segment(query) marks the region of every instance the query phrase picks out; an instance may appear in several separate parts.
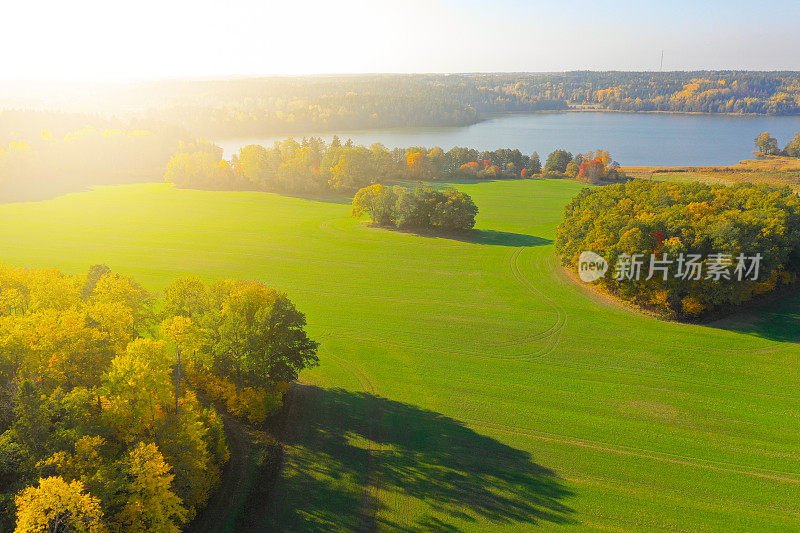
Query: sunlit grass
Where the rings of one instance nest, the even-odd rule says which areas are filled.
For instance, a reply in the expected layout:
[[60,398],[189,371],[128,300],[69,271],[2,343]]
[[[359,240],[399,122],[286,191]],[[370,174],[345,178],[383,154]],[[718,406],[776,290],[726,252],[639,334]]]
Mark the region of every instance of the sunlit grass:
[[297,409],[287,439],[287,470],[278,485],[278,497],[265,506],[264,531],[277,525],[321,530],[358,528],[365,518],[388,529],[524,530],[529,528],[713,530],[791,530],[800,525],[796,504],[800,495],[800,410],[796,302],[786,299],[756,320],[744,319],[705,327],[654,320],[595,298],[563,276],[550,243],[563,206],[582,186],[568,179],[458,183],[480,206],[477,229],[495,237],[452,240],[370,228],[350,218],[346,199],[309,200],[262,193],[177,190],[158,184],[111,187],[41,202],[0,206],[0,253],[4,262],[36,266],[57,266],[75,273],[99,262],[135,276],[157,291],[177,276],[194,272],[208,279],[225,276],[261,279],[285,291],[307,315],[310,335],[321,342],[321,366],[303,373]]

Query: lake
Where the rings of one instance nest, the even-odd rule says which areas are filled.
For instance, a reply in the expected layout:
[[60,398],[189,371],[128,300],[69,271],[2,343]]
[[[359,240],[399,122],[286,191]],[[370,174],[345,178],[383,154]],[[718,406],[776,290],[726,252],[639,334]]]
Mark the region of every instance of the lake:
[[[500,148],[517,148],[527,155],[537,150],[543,162],[549,152],[560,147],[575,153],[601,148],[610,151],[614,159],[627,166],[653,165],[662,166],[727,165],[752,157],[753,139],[762,132],[770,131],[782,148],[800,129],[800,117],[735,116],[647,113],[579,112],[549,112],[495,117],[470,126],[456,127],[364,130],[337,133],[343,142],[349,137],[358,144],[382,143],[388,147],[439,146],[446,150],[458,146],[489,150]],[[242,146],[249,144],[271,145],[274,141],[284,139],[285,136],[215,141],[225,149],[225,156],[229,157]],[[304,136],[319,136],[329,142],[334,133],[317,134],[310,132]],[[293,137],[300,140],[304,135],[300,134]]]

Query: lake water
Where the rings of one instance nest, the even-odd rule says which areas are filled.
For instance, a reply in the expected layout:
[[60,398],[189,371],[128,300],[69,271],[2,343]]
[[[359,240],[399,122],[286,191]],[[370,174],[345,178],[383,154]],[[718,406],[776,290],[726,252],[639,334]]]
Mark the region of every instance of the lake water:
[[[800,117],[779,117],[597,112],[554,112],[496,117],[470,126],[460,127],[369,130],[337,133],[343,142],[349,137],[358,144],[368,145],[379,141],[390,148],[411,146],[440,147],[446,150],[458,146],[487,150],[501,148],[517,148],[527,155],[537,150],[543,162],[549,152],[560,147],[575,153],[601,148],[610,151],[614,159],[627,166],[652,165],[665,166],[712,165],[733,164],[743,159],[752,158],[753,140],[761,132],[770,131],[782,148],[800,129]],[[228,139],[215,142],[224,148],[226,158],[236,153],[241,146],[248,144],[268,145],[287,136],[251,139]],[[329,142],[334,133],[316,134],[310,131],[306,136],[319,136]],[[304,135],[293,135],[298,140]]]

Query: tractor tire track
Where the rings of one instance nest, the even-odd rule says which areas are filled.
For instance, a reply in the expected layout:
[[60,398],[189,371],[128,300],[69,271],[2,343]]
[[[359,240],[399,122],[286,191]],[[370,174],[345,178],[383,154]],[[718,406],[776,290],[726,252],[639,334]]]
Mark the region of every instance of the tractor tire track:
[[332,354],[327,354],[328,357],[336,361],[357,379],[364,392],[371,396],[370,400],[371,406],[368,412],[367,429],[368,462],[366,467],[364,492],[362,498],[359,526],[358,531],[363,532],[372,532],[377,530],[377,512],[379,503],[380,485],[380,444],[374,444],[382,441],[380,425],[381,412],[377,397],[377,389],[374,383],[366,373],[354,364]]

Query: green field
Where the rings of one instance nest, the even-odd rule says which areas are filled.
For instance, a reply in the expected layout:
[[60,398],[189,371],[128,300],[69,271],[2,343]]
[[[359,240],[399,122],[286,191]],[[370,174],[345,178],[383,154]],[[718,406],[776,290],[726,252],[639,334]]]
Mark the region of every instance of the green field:
[[92,263],[104,263],[158,290],[178,275],[259,278],[285,291],[307,315],[310,335],[321,342],[321,366],[304,372],[292,394],[287,463],[274,499],[265,503],[261,530],[466,530],[471,531],[570,528],[577,531],[696,530],[800,530],[800,304],[791,298],[751,314],[704,326],[672,323],[647,317],[592,296],[564,276],[553,253],[552,239],[564,205],[581,187],[566,179],[458,183],[480,206],[476,235],[466,240],[435,238],[371,228],[350,218],[346,200],[289,198],[266,193],[181,191],[159,184],[111,187],[41,202],[0,206],[0,259],[8,263],[83,271]]

